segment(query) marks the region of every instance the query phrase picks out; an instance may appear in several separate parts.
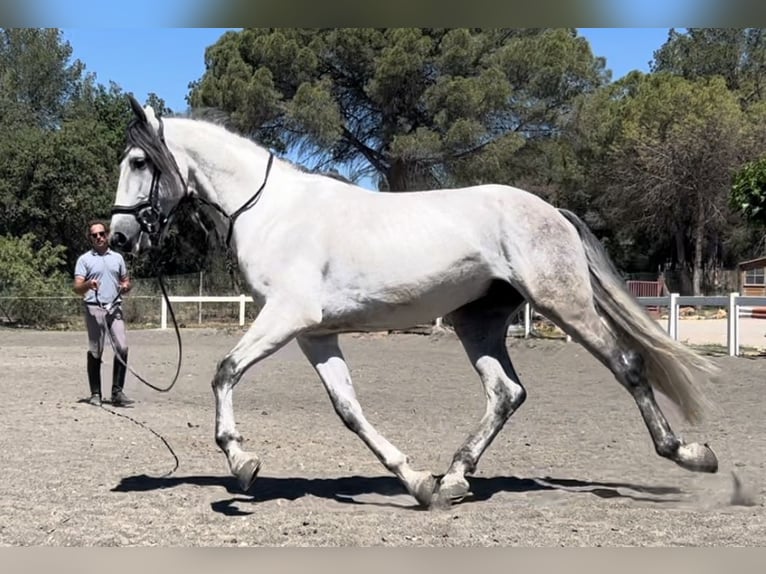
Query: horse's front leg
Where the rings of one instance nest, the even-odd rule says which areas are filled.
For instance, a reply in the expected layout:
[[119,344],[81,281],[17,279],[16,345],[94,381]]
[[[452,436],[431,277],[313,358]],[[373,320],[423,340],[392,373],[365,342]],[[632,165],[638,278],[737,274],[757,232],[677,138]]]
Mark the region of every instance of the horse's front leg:
[[234,416],[232,395],[233,389],[250,366],[274,353],[307,327],[316,322],[311,313],[302,312],[289,306],[275,302],[268,302],[260,312],[254,323],[232,350],[220,361],[212,383],[216,406],[215,438],[218,445],[225,454],[232,474],[237,478],[243,490],[248,490],[255,480],[260,467],[260,460],[255,454],[244,451],[241,447],[242,437],[236,429]]

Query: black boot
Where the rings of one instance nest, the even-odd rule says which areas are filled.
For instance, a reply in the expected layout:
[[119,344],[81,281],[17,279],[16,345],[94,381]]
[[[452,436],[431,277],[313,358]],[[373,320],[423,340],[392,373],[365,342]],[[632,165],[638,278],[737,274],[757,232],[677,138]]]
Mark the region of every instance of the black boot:
[[91,404],[98,406],[101,404],[101,359],[95,357],[89,352],[87,352],[87,372],[91,396],[88,402]]
[[[120,360],[117,355],[115,355],[113,365],[112,394],[111,401],[113,406],[127,406],[133,403],[134,401],[128,398],[123,391],[127,368]],[[127,363],[127,350],[122,358],[125,363]]]

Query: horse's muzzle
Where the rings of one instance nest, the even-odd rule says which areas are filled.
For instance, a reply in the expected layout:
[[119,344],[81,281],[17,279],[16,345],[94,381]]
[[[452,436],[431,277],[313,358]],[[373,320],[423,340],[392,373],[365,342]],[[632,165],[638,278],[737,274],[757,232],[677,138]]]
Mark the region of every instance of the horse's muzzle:
[[123,233],[119,232],[115,232],[110,235],[109,243],[110,247],[122,251],[130,251],[131,245],[131,241]]

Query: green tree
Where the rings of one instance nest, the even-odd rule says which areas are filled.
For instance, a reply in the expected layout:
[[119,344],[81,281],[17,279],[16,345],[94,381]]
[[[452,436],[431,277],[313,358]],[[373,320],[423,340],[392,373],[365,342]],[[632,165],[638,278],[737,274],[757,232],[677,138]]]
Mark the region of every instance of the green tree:
[[748,139],[750,150],[744,163],[739,166],[732,180],[730,203],[736,213],[742,216],[747,223],[762,229],[766,228],[766,181],[766,101],[762,101],[746,108],[746,113],[748,129]]
[[88,247],[84,234],[88,220],[96,218],[108,218],[113,200],[117,179],[116,150],[110,147],[105,125],[90,117],[64,120],[61,129],[48,135],[39,149],[39,163],[27,191],[29,200],[38,206],[46,206],[45,211],[29,218],[28,225],[38,237],[48,239],[68,248],[66,260],[68,269],[72,270],[77,256]]
[[691,273],[691,292],[701,295],[704,271],[722,264],[721,244],[730,224],[728,198],[732,173],[750,151],[747,121],[736,96],[720,77],[692,81],[666,73],[643,74],[634,73],[583,104],[578,113],[578,121],[583,122],[578,133],[587,135],[585,147],[602,165],[594,180],[605,186],[606,192],[602,200],[606,215],[614,229],[621,229],[622,239],[638,252],[646,247],[646,240],[655,246],[655,264],[674,259],[678,267]]
[[[83,234],[88,220],[98,218],[108,219],[118,179],[118,164],[125,145],[125,129],[132,116],[124,91],[113,82],[107,87],[96,83],[94,76],[86,73],[84,65],[78,61],[70,62],[72,51],[58,30],[11,29],[0,31],[0,110],[4,112],[0,117],[0,233],[18,237],[31,232],[37,241],[45,240],[65,248],[64,268],[71,273],[78,255],[89,247]],[[162,112],[169,112],[159,96],[150,93],[149,100]]]
[[[77,257],[90,247],[84,235],[87,222],[92,219],[109,219],[119,176],[118,164],[125,148],[126,127],[133,116],[125,92],[113,81],[106,86],[97,83],[80,61],[71,62],[72,47],[62,40],[59,30],[11,30],[0,30],[0,235],[45,253],[48,245],[58,246],[56,264],[65,277],[71,277]],[[185,231],[171,230],[171,239],[162,256],[168,273],[196,270],[206,263],[207,244],[199,227]],[[131,262],[133,271],[157,272],[150,253]],[[173,114],[159,95],[151,92],[146,100],[162,115]],[[191,219],[190,213],[183,212],[180,219]],[[30,283],[35,290],[40,286],[36,283]],[[40,266],[29,268],[39,272]]]
[[31,232],[37,237],[66,247],[66,268],[71,271],[80,252],[87,248],[84,232],[87,221],[96,218],[108,218],[117,182],[119,157],[125,145],[125,130],[130,112],[123,93],[113,85],[110,91],[86,78],[80,85],[56,120],[57,128],[51,129],[15,122],[9,125],[0,123],[0,133],[5,134],[0,145],[0,232],[17,236]]
[[723,77],[730,90],[737,91],[745,104],[763,100],[766,95],[766,36],[766,30],[755,28],[730,29],[726,28],[691,28],[683,32],[671,29],[666,43],[654,53],[653,72],[665,71],[691,80],[716,76]]
[[41,127],[50,128],[57,125],[70,98],[76,91],[85,66],[78,60],[70,62],[72,51],[71,46],[63,40],[59,29],[20,28],[16,29],[0,29],[0,111],[6,112],[13,108],[25,121]]
[[146,101],[144,105],[150,105],[158,116],[168,116],[174,113],[172,109],[166,106],[165,100],[153,92],[150,92],[147,97]]
[[30,230],[29,221],[35,217],[44,217],[46,208],[37,204],[29,197],[28,190],[40,161],[39,150],[45,139],[45,132],[39,127],[26,124],[13,118],[7,118],[5,123],[0,117],[0,234],[20,235]]
[[509,181],[519,177],[520,162],[514,162],[518,150],[556,135],[573,98],[602,84],[607,79],[603,59],[594,58],[587,42],[572,30],[397,29],[252,29],[227,33],[205,52],[206,73],[189,87],[191,108],[216,108],[230,114],[234,127],[282,153],[294,148],[320,165],[349,165],[353,177],[375,176],[380,188],[395,191],[438,186],[448,182]]

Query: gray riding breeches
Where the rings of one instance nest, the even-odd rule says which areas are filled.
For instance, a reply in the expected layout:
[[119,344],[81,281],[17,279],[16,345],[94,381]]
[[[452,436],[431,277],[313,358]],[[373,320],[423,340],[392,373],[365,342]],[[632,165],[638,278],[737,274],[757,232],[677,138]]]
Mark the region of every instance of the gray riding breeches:
[[108,311],[97,305],[90,305],[84,304],[84,311],[85,320],[88,337],[88,352],[99,360],[103,353],[106,334],[108,328],[115,349],[122,357],[126,356],[128,350],[126,330],[121,307],[117,306]]

